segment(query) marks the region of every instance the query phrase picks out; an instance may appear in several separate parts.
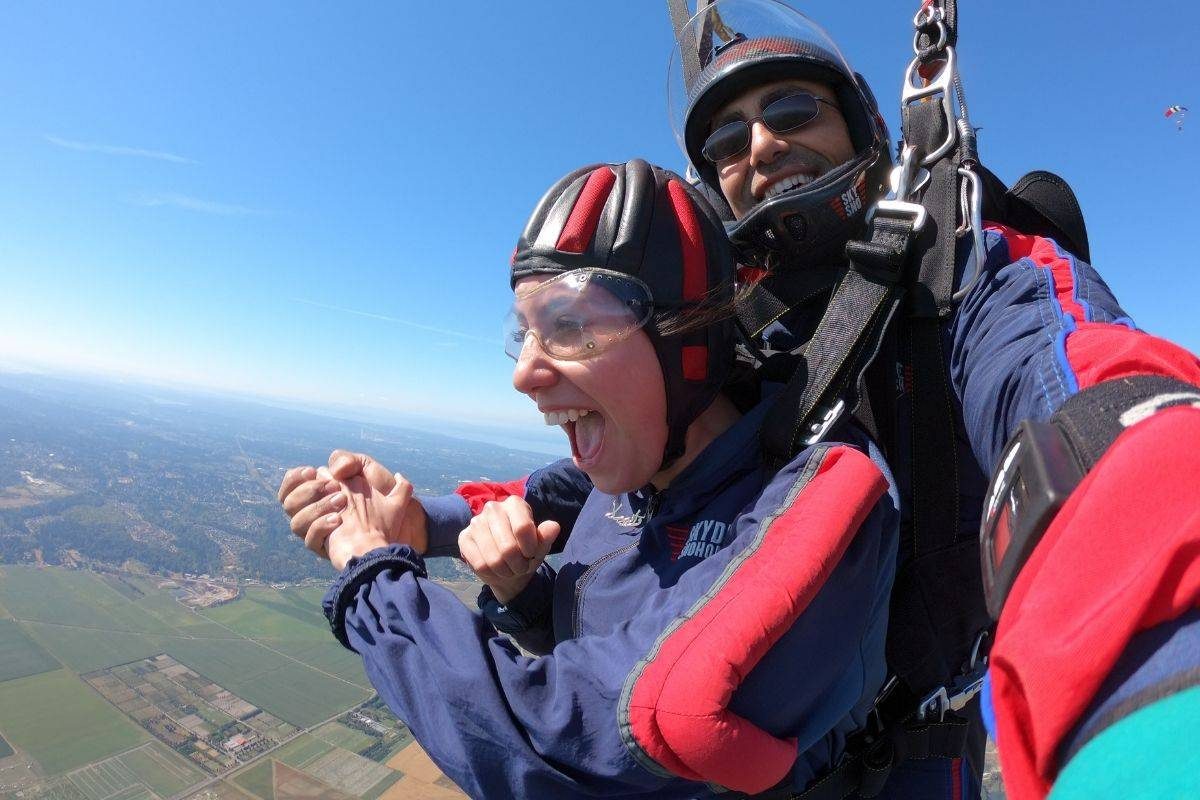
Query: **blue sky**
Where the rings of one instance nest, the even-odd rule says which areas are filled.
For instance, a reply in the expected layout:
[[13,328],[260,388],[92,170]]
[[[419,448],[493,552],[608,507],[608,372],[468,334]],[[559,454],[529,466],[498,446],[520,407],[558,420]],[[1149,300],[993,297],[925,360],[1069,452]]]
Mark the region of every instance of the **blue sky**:
[[[665,76],[672,40],[662,0],[417,3],[114,3],[10,3],[0,31],[0,275],[0,356],[303,400],[314,405],[348,404],[409,411],[464,421],[541,422],[509,385],[510,362],[499,348],[499,323],[507,304],[507,260],[525,217],[548,184],[583,162],[641,157],[679,169],[682,161],[666,119]],[[1151,14],[1127,3],[1049,3],[961,1],[960,64],[984,160],[1007,181],[1035,167],[1058,171],[1075,186],[1087,217],[1095,263],[1142,327],[1200,350],[1200,258],[1195,247],[1200,117],[1180,134],[1162,115],[1168,104],[1200,106],[1200,10],[1182,0],[1155,5]],[[910,52],[912,3],[796,3],[826,27],[873,86],[895,133],[900,79]]]

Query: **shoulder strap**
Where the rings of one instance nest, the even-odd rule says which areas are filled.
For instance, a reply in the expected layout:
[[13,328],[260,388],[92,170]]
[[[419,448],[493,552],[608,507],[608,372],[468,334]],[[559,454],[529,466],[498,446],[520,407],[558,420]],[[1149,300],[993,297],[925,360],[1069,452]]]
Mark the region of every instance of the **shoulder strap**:
[[857,391],[858,380],[877,352],[885,331],[900,301],[902,281],[918,222],[913,218],[876,214],[872,220],[869,242],[852,241],[846,246],[851,266],[838,284],[814,334],[793,373],[765,418],[761,435],[768,467],[779,470],[804,446],[820,440],[849,405],[844,393]]

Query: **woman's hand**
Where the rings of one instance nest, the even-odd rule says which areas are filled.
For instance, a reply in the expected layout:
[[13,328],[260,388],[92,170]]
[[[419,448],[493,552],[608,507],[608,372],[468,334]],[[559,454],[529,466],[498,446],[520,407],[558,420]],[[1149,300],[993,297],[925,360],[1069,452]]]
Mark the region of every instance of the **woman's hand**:
[[[409,483],[398,473],[393,473],[367,455],[336,449],[330,456],[328,468],[297,467],[287,471],[278,492],[278,497],[294,534],[305,541],[306,546],[320,557],[328,558],[324,542],[342,523],[341,515],[350,494],[344,488],[355,478],[366,483],[381,495],[390,495],[402,483]],[[403,506],[403,513],[386,519],[386,523],[395,526],[381,531],[389,543],[398,542],[409,544],[417,553],[424,553],[427,548],[426,514],[419,500],[410,496]],[[411,495],[412,488],[410,484],[406,490]]]
[[459,535],[459,549],[464,559],[482,581],[489,586],[499,602],[506,603],[523,591],[550,550],[561,529],[557,522],[547,521],[535,526],[530,506],[523,499],[513,496],[499,502],[488,502],[483,509]]
[[390,544],[412,544],[404,535],[403,521],[412,500],[412,484],[396,473],[394,486],[386,494],[377,489],[362,475],[351,477],[342,483],[342,511],[330,515],[326,525],[338,525],[329,533],[323,536],[321,527],[310,531],[305,540],[306,547],[328,558],[337,570],[342,570],[350,558]]

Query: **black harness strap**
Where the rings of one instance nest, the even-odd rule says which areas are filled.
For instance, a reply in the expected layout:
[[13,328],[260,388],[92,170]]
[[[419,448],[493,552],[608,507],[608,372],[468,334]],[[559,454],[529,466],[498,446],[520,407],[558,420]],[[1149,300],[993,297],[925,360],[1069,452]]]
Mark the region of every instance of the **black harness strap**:
[[811,422],[819,410],[833,407],[866,367],[857,357],[863,354],[874,355],[900,298],[901,283],[913,239],[913,220],[892,218],[879,214],[872,220],[870,240],[866,242],[851,241],[846,245],[851,266],[835,290],[815,333],[787,384],[777,397],[763,424],[762,438],[767,465],[778,470],[790,460],[819,423]]
[[757,338],[772,323],[791,310],[797,308],[821,294],[829,291],[836,283],[842,268],[827,270],[783,270],[770,272],[755,283],[739,297],[736,309],[737,319],[743,330],[748,336]]

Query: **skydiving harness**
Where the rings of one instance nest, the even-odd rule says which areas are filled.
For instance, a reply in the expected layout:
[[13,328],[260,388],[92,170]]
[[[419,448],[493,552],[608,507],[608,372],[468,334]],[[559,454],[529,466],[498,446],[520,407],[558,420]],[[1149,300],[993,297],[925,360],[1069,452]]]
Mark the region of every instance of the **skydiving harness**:
[[[866,237],[846,243],[849,264],[797,366],[763,425],[762,440],[770,466],[779,468],[804,447],[821,441],[849,411],[882,443],[891,459],[899,458],[889,420],[896,377],[886,373],[897,363],[908,365],[902,380],[911,392],[910,448],[913,509],[911,527],[901,533],[902,562],[893,591],[887,648],[890,677],[874,703],[867,726],[849,740],[846,758],[803,793],[783,795],[808,800],[874,797],[882,791],[892,768],[908,758],[961,758],[967,749],[968,719],[960,715],[982,687],[991,627],[982,591],[978,537],[959,535],[959,490],[956,400],[947,371],[942,326],[982,275],[986,256],[983,219],[1001,220],[1030,233],[1049,235],[1086,260],[1089,254],[1082,214],[1068,185],[1050,172],[1029,173],[1011,189],[981,166],[957,63],[957,0],[925,0],[914,18],[914,57],[906,69],[901,100],[902,140],[888,195],[869,211]],[[954,286],[959,239],[969,236],[974,270],[957,292]]]
[[[956,400],[945,364],[942,325],[982,275],[986,254],[982,219],[1002,221],[1027,233],[1050,236],[1081,259],[1089,260],[1086,228],[1074,193],[1062,179],[1048,172],[1030,172],[1009,189],[980,163],[957,64],[957,0],[924,0],[914,19],[914,57],[906,69],[902,93],[902,138],[897,165],[890,174],[890,193],[869,211],[866,237],[846,243],[849,267],[763,425],[761,437],[768,468],[779,469],[803,448],[820,441],[850,413],[883,445],[890,460],[900,457],[893,428],[895,364],[906,364],[902,381],[911,396],[912,523],[901,535],[902,561],[893,590],[886,656],[892,673],[871,709],[867,725],[848,740],[845,758],[802,794],[782,786],[759,797],[819,800],[877,796],[893,767],[908,758],[960,758],[967,749],[968,719],[955,713],[964,710],[980,689],[986,669],[991,622],[983,599],[978,536],[959,536],[959,490]],[[780,271],[758,282],[739,306],[739,325],[757,334],[812,293],[801,274]],[[960,290],[953,290],[959,239],[970,235],[974,271]],[[686,0],[667,0],[677,32],[687,23]],[[711,0],[698,0],[698,14]],[[684,59],[695,55],[681,44]]]

